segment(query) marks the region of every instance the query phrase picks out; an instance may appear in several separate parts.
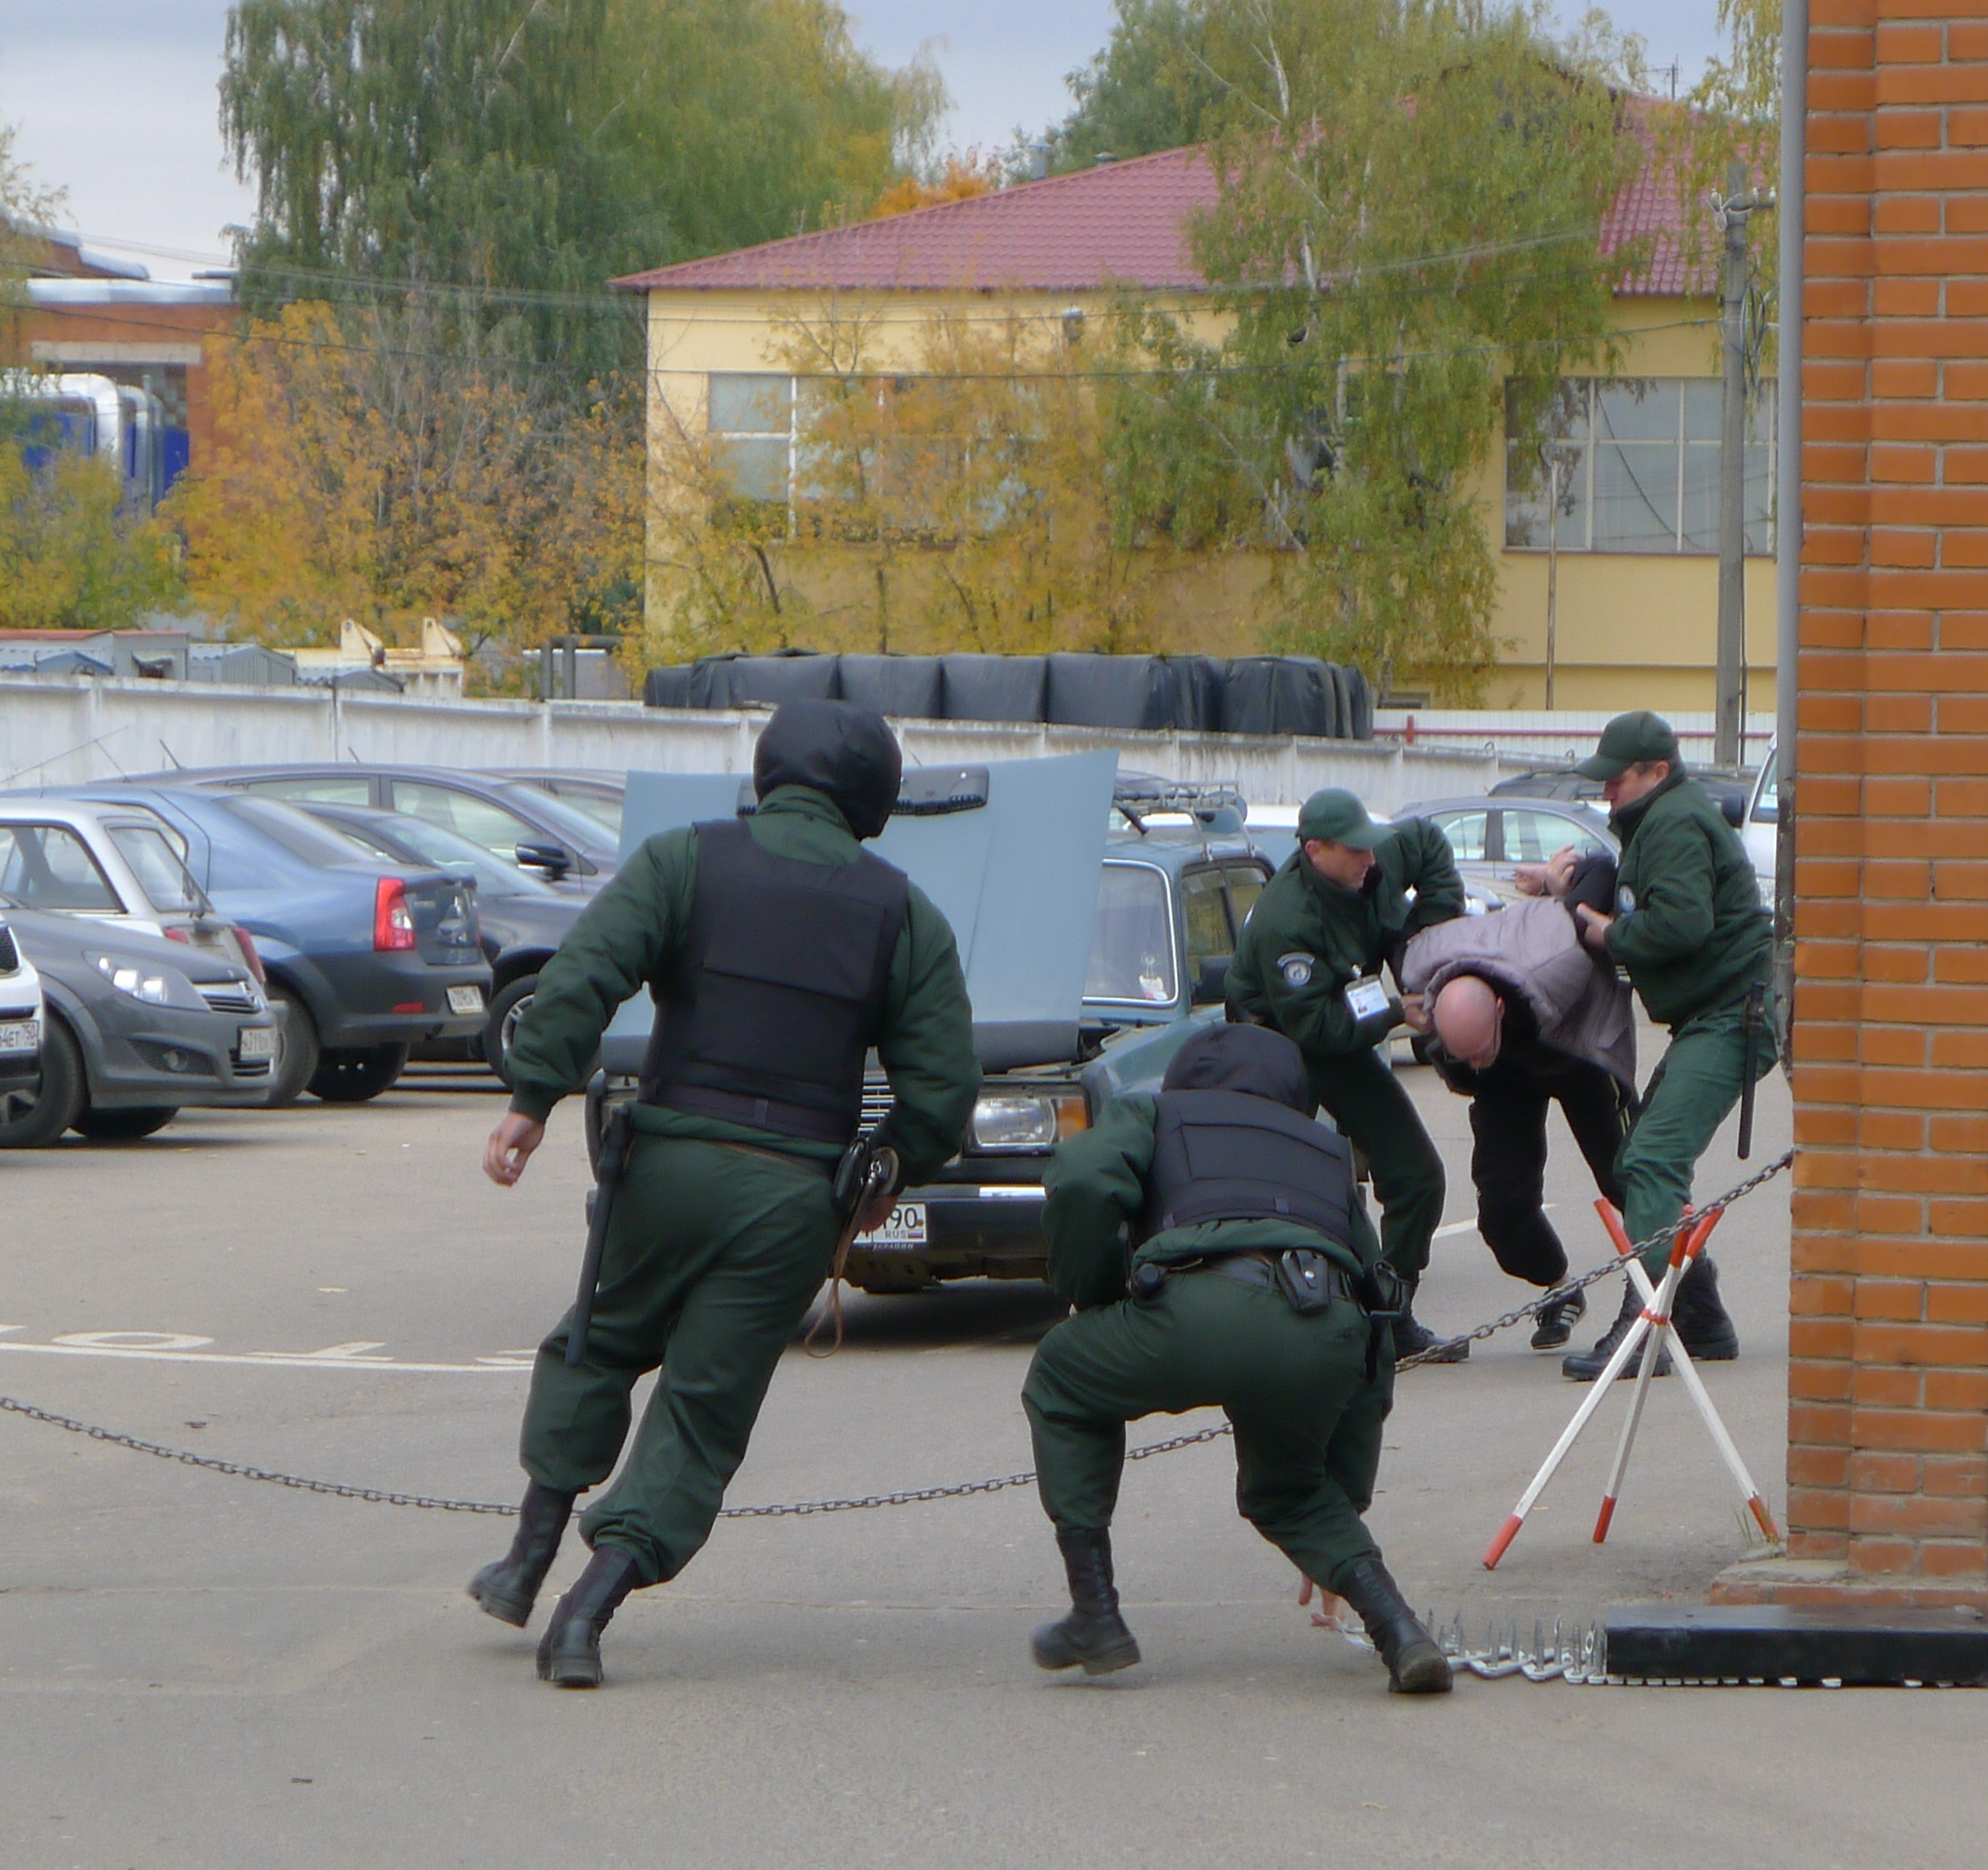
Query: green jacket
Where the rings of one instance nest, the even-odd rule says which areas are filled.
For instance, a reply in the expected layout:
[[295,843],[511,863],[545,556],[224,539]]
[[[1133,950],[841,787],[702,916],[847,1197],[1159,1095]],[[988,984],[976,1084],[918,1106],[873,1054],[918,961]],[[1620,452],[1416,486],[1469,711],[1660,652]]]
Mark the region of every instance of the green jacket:
[[[697,831],[691,827],[652,837],[626,861],[577,920],[543,971],[509,1053],[516,1112],[543,1121],[557,1101],[584,1084],[607,1025],[622,1003],[663,975],[689,921],[697,881]],[[888,980],[878,1053],[895,1098],[877,1138],[898,1151],[908,1183],[925,1178],[958,1151],[980,1085],[969,999],[952,929],[930,900],[914,885]],[[862,847],[827,796],[807,787],[776,789],[748,823],[755,841],[779,857],[840,866],[854,862]],[[637,1128],[649,1133],[739,1143],[803,1157],[832,1161],[840,1153],[833,1145],[779,1137],[746,1125],[641,1105],[634,1116]]]
[[1145,1180],[1154,1154],[1157,1104],[1151,1094],[1131,1094],[1114,1099],[1104,1107],[1095,1125],[1060,1142],[1045,1174],[1044,1225],[1049,1243],[1046,1279],[1060,1296],[1080,1307],[1111,1303],[1124,1297],[1131,1268],[1138,1263],[1171,1264],[1218,1252],[1307,1247],[1327,1253],[1348,1273],[1355,1275],[1379,1257],[1379,1245],[1358,1198],[1352,1206],[1357,1252],[1311,1229],[1286,1221],[1257,1219],[1205,1222],[1156,1234],[1133,1250],[1131,1243],[1145,1202]]
[[1611,816],[1611,826],[1623,844],[1618,875],[1618,911],[1608,933],[1608,952],[1625,968],[1652,1020],[1673,1026],[1742,999],[1750,985],[1771,979],[1771,920],[1760,903],[1755,871],[1739,836],[1702,787],[1679,767],[1652,793]]
[[1225,993],[1232,1014],[1270,1026],[1297,1043],[1316,1081],[1332,1060],[1371,1049],[1398,1023],[1391,1012],[1355,1021],[1343,993],[1350,982],[1398,962],[1408,938],[1426,927],[1462,914],[1465,895],[1447,839],[1425,820],[1409,817],[1375,850],[1376,862],[1362,889],[1355,892],[1318,876],[1300,846],[1259,895],[1239,940]]

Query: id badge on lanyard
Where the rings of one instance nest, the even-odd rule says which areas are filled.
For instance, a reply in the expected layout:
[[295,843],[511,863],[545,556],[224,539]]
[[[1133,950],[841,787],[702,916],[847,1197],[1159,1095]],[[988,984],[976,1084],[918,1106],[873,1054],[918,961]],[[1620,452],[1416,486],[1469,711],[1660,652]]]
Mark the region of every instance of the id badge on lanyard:
[[1345,1003],[1355,1020],[1362,1023],[1374,1016],[1385,1015],[1390,1009],[1391,1000],[1386,988],[1378,976],[1367,976],[1351,981],[1344,989]]

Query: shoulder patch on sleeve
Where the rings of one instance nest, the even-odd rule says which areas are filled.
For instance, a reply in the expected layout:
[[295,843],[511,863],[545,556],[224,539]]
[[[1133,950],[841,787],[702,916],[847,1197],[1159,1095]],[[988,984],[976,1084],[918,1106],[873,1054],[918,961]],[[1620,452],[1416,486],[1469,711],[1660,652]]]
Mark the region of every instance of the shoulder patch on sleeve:
[[1293,989],[1300,989],[1308,984],[1314,971],[1315,957],[1302,951],[1290,952],[1279,957],[1276,964],[1278,970],[1286,985]]

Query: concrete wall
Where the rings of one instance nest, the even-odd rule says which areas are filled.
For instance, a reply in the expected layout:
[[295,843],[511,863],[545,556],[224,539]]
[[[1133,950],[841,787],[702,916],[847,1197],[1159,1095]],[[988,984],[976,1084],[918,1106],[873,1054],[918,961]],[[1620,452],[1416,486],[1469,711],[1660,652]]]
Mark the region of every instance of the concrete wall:
[[[59,784],[211,765],[347,760],[455,766],[746,772],[764,714],[652,711],[635,703],[431,701],[307,689],[255,691],[144,681],[0,678],[0,787]],[[1255,803],[1293,803],[1324,785],[1348,786],[1381,812],[1422,800],[1482,792],[1499,776],[1497,756],[1482,750],[1408,749],[1382,744],[956,722],[898,722],[908,763],[976,763],[1115,747],[1124,766],[1177,779],[1234,781]]]

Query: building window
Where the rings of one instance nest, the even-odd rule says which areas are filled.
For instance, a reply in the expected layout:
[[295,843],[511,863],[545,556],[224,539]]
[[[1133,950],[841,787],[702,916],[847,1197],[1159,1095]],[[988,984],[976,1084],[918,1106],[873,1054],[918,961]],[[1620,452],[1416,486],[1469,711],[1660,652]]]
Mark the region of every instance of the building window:
[[708,428],[711,437],[713,464],[736,499],[785,506],[789,501],[795,444],[796,383],[789,375],[760,373],[713,373],[708,378]]
[[[1505,543],[1509,550],[1544,550],[1549,543],[1547,457],[1561,463],[1557,547],[1599,553],[1717,553],[1721,384],[1712,378],[1630,380],[1573,379],[1563,382],[1540,426],[1520,435],[1508,389]],[[1745,552],[1755,556],[1771,554],[1773,548],[1775,382],[1763,380],[1748,411],[1745,458]]]

